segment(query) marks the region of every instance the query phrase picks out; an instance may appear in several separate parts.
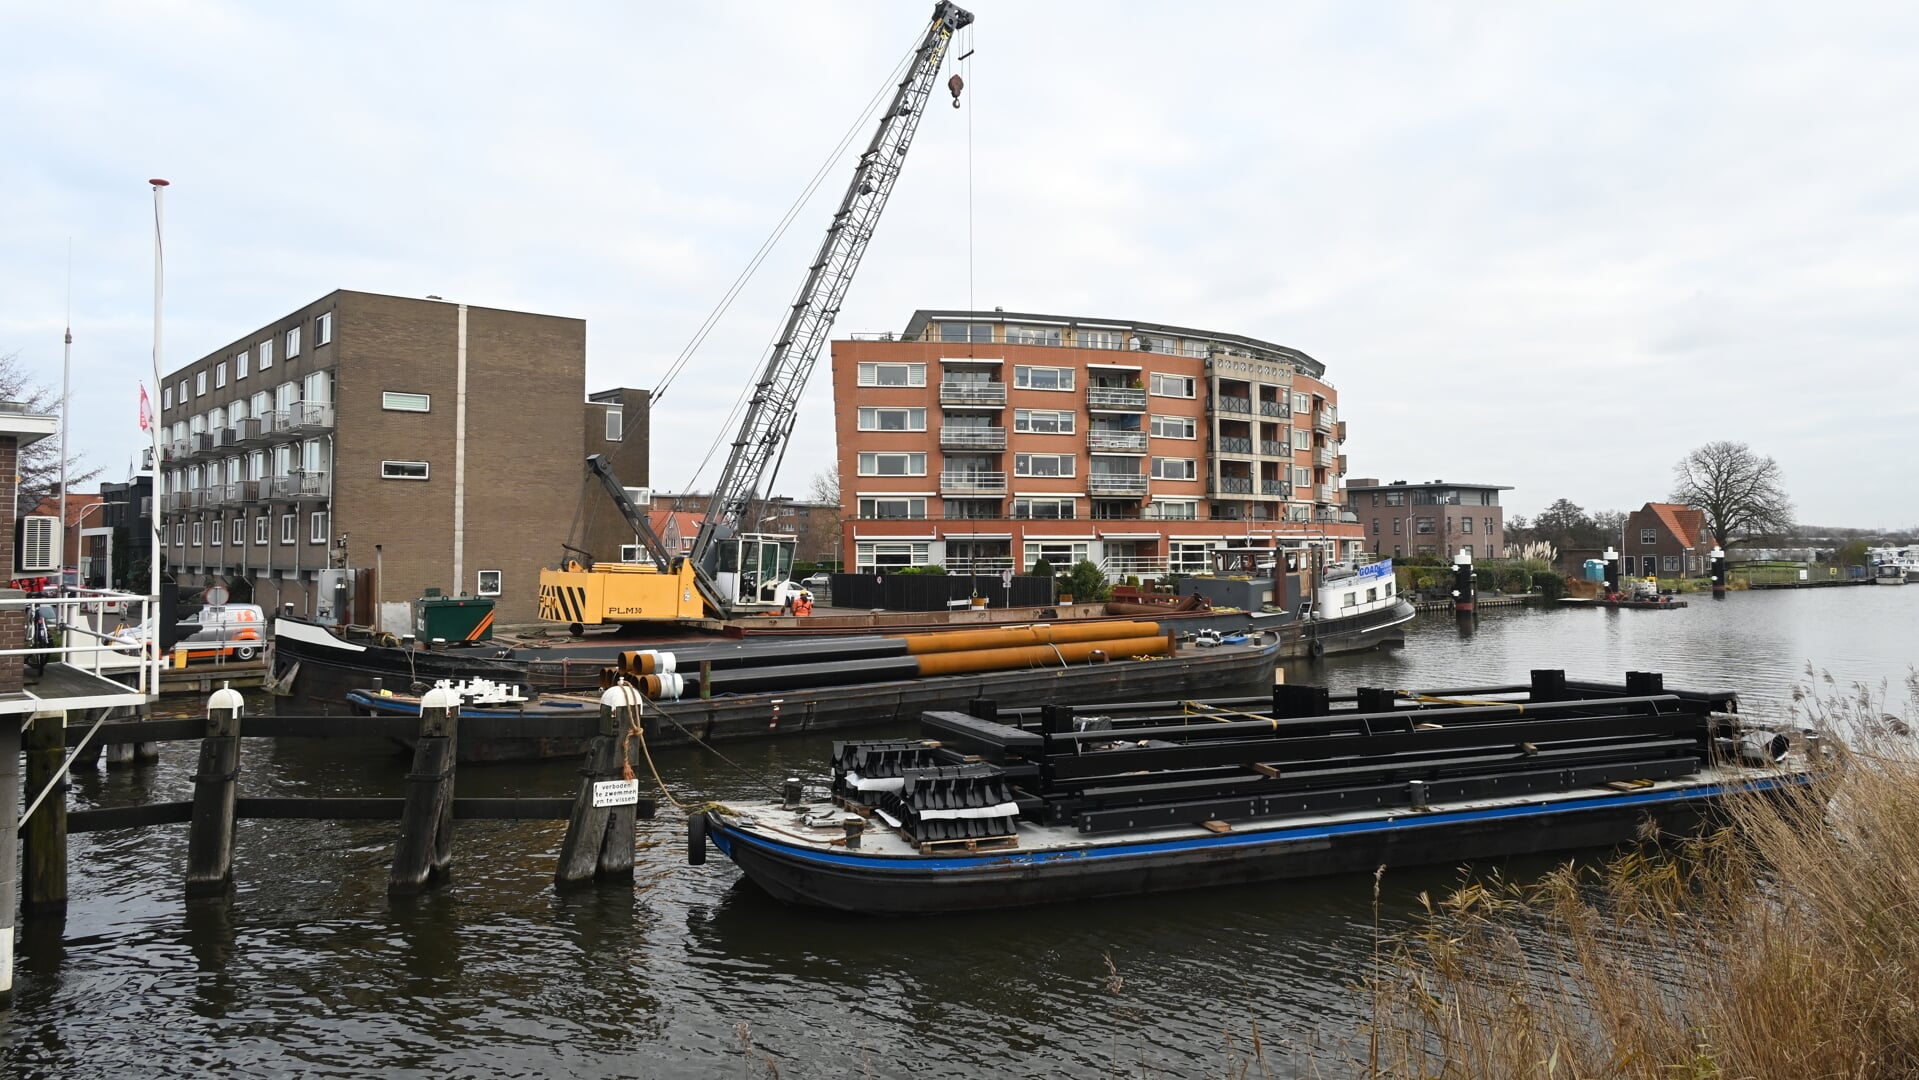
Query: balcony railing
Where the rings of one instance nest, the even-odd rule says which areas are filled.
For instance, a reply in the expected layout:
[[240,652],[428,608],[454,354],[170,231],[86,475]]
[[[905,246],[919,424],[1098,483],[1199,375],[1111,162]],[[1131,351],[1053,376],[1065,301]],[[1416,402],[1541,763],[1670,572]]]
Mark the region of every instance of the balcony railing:
[[268,413],[258,417],[243,418],[235,430],[234,445],[256,444],[264,441],[271,434],[273,414]]
[[1333,421],[1330,413],[1323,409],[1316,412],[1313,417],[1313,429],[1318,432],[1330,434],[1333,428]]
[[1248,437],[1223,436],[1219,440],[1218,448],[1220,453],[1241,454],[1249,455],[1253,453],[1253,440]]
[[[949,575],[998,575],[1007,570],[1018,570],[1011,556],[980,557],[976,558],[953,557],[949,555],[943,564]],[[949,542],[953,537],[949,529]]]
[[1148,489],[1149,477],[1139,474],[1114,474],[1092,473],[1087,478],[1089,496],[1143,496]]
[[1219,395],[1213,398],[1214,411],[1224,413],[1233,413],[1250,415],[1252,411],[1252,399],[1245,397]]
[[1005,382],[976,380],[948,380],[941,380],[939,387],[941,404],[1002,406],[1007,402],[1007,388]]
[[190,433],[187,442],[187,457],[197,457],[212,452],[215,448],[213,435],[206,432]]
[[1264,456],[1289,456],[1291,452],[1291,443],[1269,440],[1262,440],[1260,444],[1260,454]]
[[940,446],[944,449],[967,449],[1004,450],[1007,445],[1007,430],[1003,427],[981,427],[945,425],[940,428]]
[[332,404],[323,402],[298,402],[280,415],[285,419],[281,430],[293,435],[307,434],[330,430],[334,427],[334,413]]
[[1087,404],[1089,409],[1144,412],[1147,405],[1147,393],[1144,389],[1098,386],[1088,386],[1087,391]]
[[1222,494],[1251,494],[1253,490],[1253,482],[1250,478],[1232,477],[1209,478],[1207,488],[1209,493]]
[[1007,490],[1007,474],[1002,472],[956,471],[942,471],[940,475],[940,489],[943,494],[965,494],[1004,495]]
[[237,444],[237,433],[232,427],[220,427],[212,430],[209,434],[211,443],[210,449],[217,452],[230,449]]
[[1283,481],[1266,481],[1262,480],[1260,486],[1260,494],[1268,496],[1274,496],[1291,498],[1292,490],[1291,484]]
[[189,456],[191,444],[188,440],[182,439],[172,441],[167,444],[165,452],[165,457],[170,460],[183,460]]
[[162,497],[162,512],[170,512],[182,510],[186,505],[184,492],[166,492]]
[[1332,436],[1338,441],[1343,442],[1347,439],[1347,422],[1342,420],[1334,423]]
[[1128,452],[1144,454],[1148,448],[1148,435],[1143,432],[1109,431],[1094,430],[1088,433],[1088,447],[1090,451]]
[[314,471],[273,478],[267,482],[269,499],[284,501],[319,501],[328,497],[327,475],[323,472]]
[[1108,581],[1122,581],[1129,576],[1144,579],[1155,579],[1165,576],[1169,571],[1168,559],[1162,556],[1108,556],[1099,564]]
[[1329,504],[1334,502],[1336,497],[1335,488],[1331,485],[1320,485],[1317,490],[1316,501],[1320,503]]
[[1274,401],[1267,401],[1261,400],[1259,404],[1259,413],[1263,416],[1284,418],[1291,416],[1290,404]]
[[1320,447],[1315,449],[1313,458],[1315,466],[1324,467],[1331,467],[1334,460],[1334,455],[1329,447]]

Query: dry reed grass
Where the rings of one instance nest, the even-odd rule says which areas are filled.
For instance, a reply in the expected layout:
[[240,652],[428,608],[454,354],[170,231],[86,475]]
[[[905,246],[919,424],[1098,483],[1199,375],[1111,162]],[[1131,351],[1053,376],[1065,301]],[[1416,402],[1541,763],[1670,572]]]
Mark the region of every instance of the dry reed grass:
[[[1525,886],[1494,879],[1470,884],[1428,906],[1414,930],[1381,941],[1380,963],[1368,983],[1375,1019],[1365,1067],[1375,1077],[1464,1078],[1866,1078],[1919,1076],[1919,758],[1907,725],[1884,712],[1886,689],[1842,688],[1808,670],[1809,683],[1794,695],[1793,720],[1833,745],[1840,767],[1826,784],[1782,798],[1747,798],[1729,807],[1730,826],[1705,837],[1665,842],[1649,837],[1610,864],[1581,870],[1568,866]],[[1909,706],[1919,710],[1919,672],[1905,680]]]

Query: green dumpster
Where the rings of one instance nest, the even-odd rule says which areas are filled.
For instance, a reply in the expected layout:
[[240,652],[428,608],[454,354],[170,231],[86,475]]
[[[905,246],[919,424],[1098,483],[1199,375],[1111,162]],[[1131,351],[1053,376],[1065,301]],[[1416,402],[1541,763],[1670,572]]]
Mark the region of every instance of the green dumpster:
[[461,597],[427,596],[414,601],[414,630],[422,642],[484,641],[492,639],[495,599],[488,597]]

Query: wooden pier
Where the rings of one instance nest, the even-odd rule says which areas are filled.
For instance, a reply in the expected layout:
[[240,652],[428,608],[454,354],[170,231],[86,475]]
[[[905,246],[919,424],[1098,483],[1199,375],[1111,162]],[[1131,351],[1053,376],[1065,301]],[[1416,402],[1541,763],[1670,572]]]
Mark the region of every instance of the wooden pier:
[[[1530,595],[1514,596],[1487,596],[1481,595],[1474,600],[1477,608],[1513,606],[1523,606],[1538,598]],[[1454,601],[1450,598],[1445,599],[1413,601],[1416,611],[1451,611],[1454,607]]]

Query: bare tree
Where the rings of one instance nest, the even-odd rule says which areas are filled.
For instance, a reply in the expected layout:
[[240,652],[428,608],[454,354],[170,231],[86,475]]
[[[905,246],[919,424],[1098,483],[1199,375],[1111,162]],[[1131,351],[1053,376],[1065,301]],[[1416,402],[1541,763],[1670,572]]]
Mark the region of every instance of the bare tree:
[[837,565],[844,559],[840,547],[844,512],[840,502],[840,486],[837,465],[831,465],[817,473],[810,479],[809,496],[811,502],[833,509],[815,511],[815,520],[820,527],[820,532],[829,532],[830,538],[825,544],[816,545],[823,555],[830,550],[832,562]]
[[[61,468],[58,438],[44,438],[18,451],[17,514],[24,515],[35,511],[45,497],[59,493]],[[17,403],[29,414],[57,414],[60,403],[53,390],[34,381],[21,365],[19,351],[0,355],[0,400]],[[80,455],[72,455],[66,462],[67,483],[71,486],[81,484],[98,476],[102,468],[82,469]],[[64,425],[68,418],[61,416],[59,421]]]
[[1671,499],[1703,510],[1715,541],[1724,550],[1735,541],[1788,531],[1793,526],[1792,506],[1784,490],[1782,473],[1774,459],[1756,454],[1745,443],[1714,441],[1693,450],[1675,466],[1675,484]]

